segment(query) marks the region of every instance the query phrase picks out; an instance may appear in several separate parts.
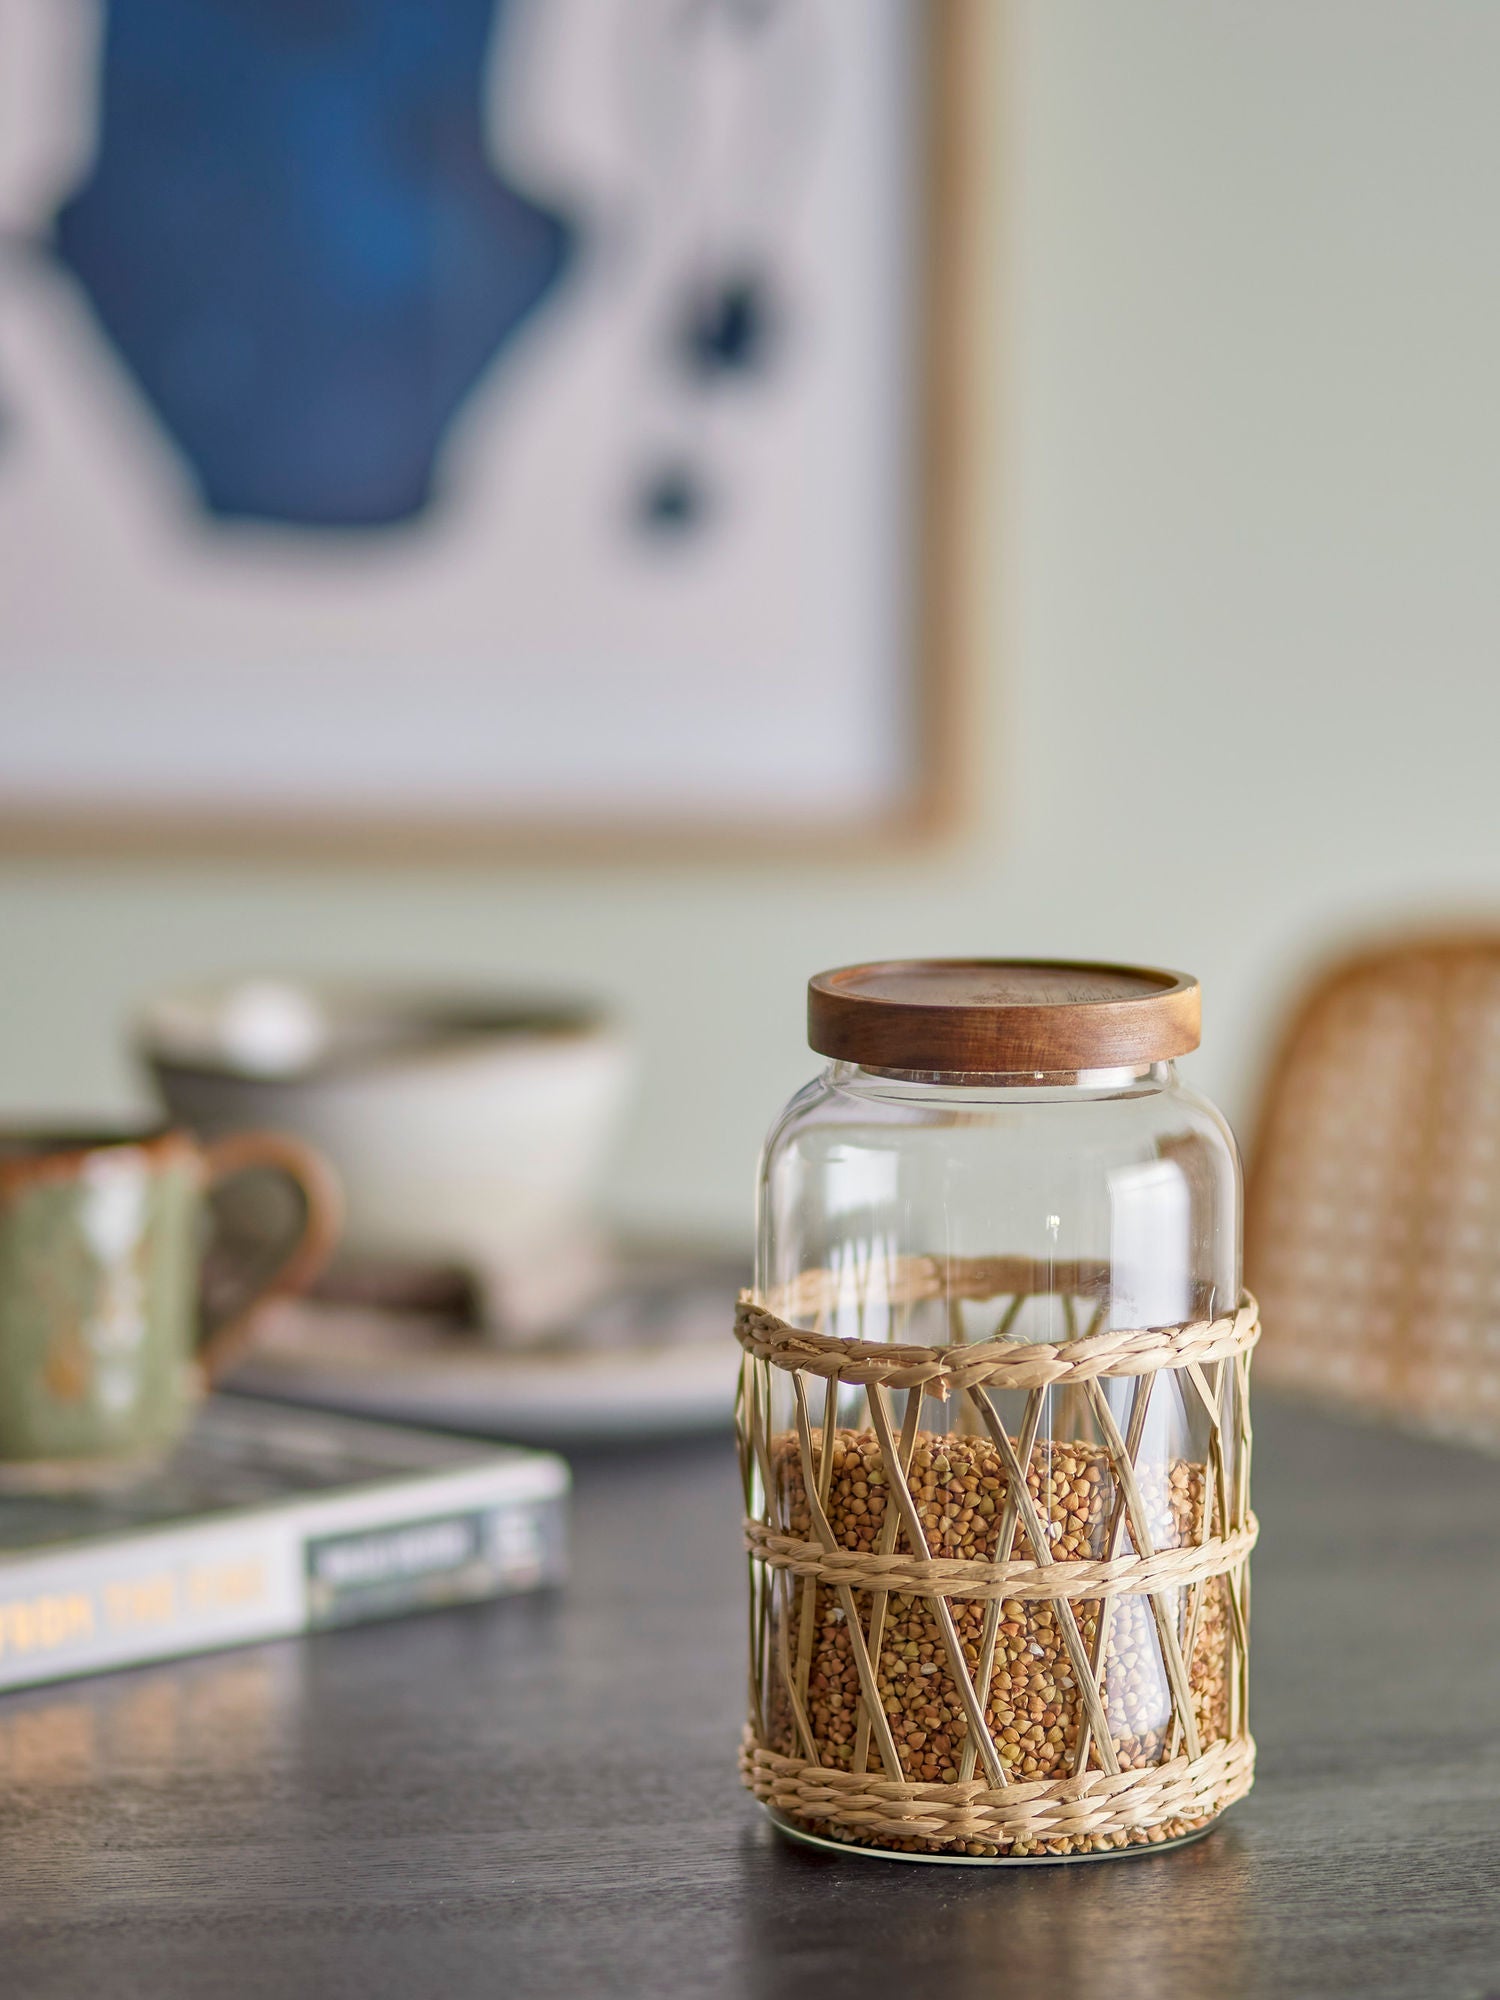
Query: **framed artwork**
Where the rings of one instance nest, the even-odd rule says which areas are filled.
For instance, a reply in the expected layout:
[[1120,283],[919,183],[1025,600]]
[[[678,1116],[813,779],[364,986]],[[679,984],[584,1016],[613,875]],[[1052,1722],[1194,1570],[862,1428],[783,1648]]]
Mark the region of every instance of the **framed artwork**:
[[940,820],[953,802],[968,371],[963,363],[976,41],[986,0],[0,0],[0,846],[20,848],[426,849],[790,845],[903,836]]

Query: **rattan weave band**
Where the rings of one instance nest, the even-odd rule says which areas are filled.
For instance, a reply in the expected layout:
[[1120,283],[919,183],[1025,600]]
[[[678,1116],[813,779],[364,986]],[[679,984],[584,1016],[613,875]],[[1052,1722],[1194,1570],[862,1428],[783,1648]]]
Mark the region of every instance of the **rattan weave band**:
[[918,1388],[943,1398],[971,1387],[1034,1389],[1111,1377],[1135,1377],[1162,1369],[1223,1360],[1248,1351],[1260,1336],[1257,1309],[1249,1298],[1235,1315],[1158,1329],[1105,1329],[1061,1345],[1009,1339],[933,1348],[845,1339],[791,1326],[748,1291],[739,1296],[734,1333],[745,1352],[781,1368],[858,1385],[880,1383],[893,1388]]
[[766,1750],[746,1731],[739,1763],[744,1783],[761,1802],[797,1819],[831,1823],[889,1842],[919,1839],[953,1843],[980,1841],[1002,1845],[1146,1834],[1171,1822],[1197,1823],[1213,1817],[1248,1792],[1253,1781],[1255,1745],[1248,1733],[1214,1744],[1195,1760],[1180,1756],[1165,1765],[1112,1775],[1094,1770],[1077,1777],[994,1789],[983,1782],[916,1784],[828,1769]]
[[1091,1599],[1183,1587],[1229,1572],[1246,1559],[1256,1544],[1258,1525],[1253,1513],[1245,1530],[1144,1558],[1133,1554],[1106,1561],[1076,1561],[1047,1565],[1020,1560],[999,1564],[822,1549],[799,1538],[775,1534],[752,1518],[743,1524],[746,1551],[769,1566],[829,1584],[975,1600],[1016,1598],[1030,1600]]

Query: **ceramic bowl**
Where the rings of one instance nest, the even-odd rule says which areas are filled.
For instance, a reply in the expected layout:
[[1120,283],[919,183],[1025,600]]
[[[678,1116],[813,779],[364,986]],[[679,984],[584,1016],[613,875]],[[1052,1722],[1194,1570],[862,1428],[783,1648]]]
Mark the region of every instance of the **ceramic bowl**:
[[632,1077],[629,1042],[603,1010],[585,1001],[520,996],[426,993],[372,985],[329,985],[282,979],[249,979],[159,995],[138,1021],[137,1046],[173,1119],[208,1137],[252,1125],[290,1131],[308,1139],[335,1164],[347,1199],[346,1252],[356,1257],[461,1266],[479,1282],[487,1319],[521,1332],[574,1309],[599,1278],[593,1207]]

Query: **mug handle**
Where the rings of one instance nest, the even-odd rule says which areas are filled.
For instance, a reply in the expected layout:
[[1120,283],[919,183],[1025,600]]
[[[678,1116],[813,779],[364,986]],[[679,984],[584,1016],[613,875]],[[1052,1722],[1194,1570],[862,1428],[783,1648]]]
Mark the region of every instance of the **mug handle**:
[[341,1186],[331,1166],[316,1150],[287,1134],[255,1130],[232,1133],[203,1147],[205,1186],[209,1193],[221,1183],[252,1169],[272,1169],[291,1181],[302,1198],[304,1214],[299,1234],[268,1274],[253,1281],[245,1295],[215,1321],[205,1325],[198,1347],[198,1360],[211,1384],[249,1343],[257,1310],[271,1298],[300,1292],[321,1273],[336,1246],[343,1221],[344,1204]]

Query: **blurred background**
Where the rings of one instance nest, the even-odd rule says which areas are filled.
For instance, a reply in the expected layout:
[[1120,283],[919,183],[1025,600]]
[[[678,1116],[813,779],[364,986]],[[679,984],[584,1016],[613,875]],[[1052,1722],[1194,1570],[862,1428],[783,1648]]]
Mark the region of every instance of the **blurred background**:
[[[297,468],[297,397],[278,404],[279,453],[193,409],[193,384],[263,338],[274,372],[306,364],[310,408],[340,371],[257,324],[257,288],[220,290],[192,235],[222,216],[286,284],[277,249],[308,255],[297,200],[257,238],[207,136],[225,124],[211,92],[176,120],[142,7],[71,0],[0,3],[0,411],[0,731],[7,835],[0,865],[0,1108],[7,1114],[130,1111],[148,1102],[121,1025],[156,989],[259,970],[598,994],[629,1024],[641,1067],[606,1193],[612,1218],[636,1230],[746,1242],[757,1144],[778,1105],[816,1066],[802,1035],[808,973],[867,955],[1061,954],[1183,966],[1203,979],[1206,1035],[1189,1073],[1243,1121],[1281,1012],[1312,966],[1356,935],[1493,914],[1500,901],[1500,582],[1491,547],[1500,510],[1500,288],[1489,247],[1500,173],[1500,15],[1456,0],[1260,5],[1018,0],[1009,5],[641,8],[646,82],[702,110],[687,169],[605,145],[562,87],[603,88],[571,9],[440,7],[456,38],[406,49],[410,9],[386,8],[394,41],[353,53],[388,94],[409,74],[458,127],[518,102],[516,154],[473,130],[440,157],[471,194],[479,153],[511,183],[480,238],[532,262],[531,290],[457,291],[437,317],[473,337],[412,346],[398,311],[361,387],[378,404],[413,353],[425,387],[387,461],[366,463],[341,433]],[[177,79],[263,81],[273,137],[360,10],[220,3],[222,38]],[[909,66],[958,16],[966,60],[949,79],[938,148]],[[136,241],[150,189],[201,145],[200,206]],[[132,284],[191,320],[204,301],[182,272],[201,276],[219,328],[207,349],[142,315]],[[597,455],[595,487],[550,445],[575,379]],[[940,318],[941,490],[923,442],[922,344]],[[221,645],[224,689],[174,735],[173,700]],[[449,758],[472,839],[424,836]],[[913,658],[938,629],[945,757]],[[359,822],[350,841],[264,837],[326,813]],[[361,679],[370,595],[396,635]],[[498,471],[508,440],[537,475],[535,507]],[[376,280],[367,312],[348,292],[345,350],[381,319]],[[591,569],[605,516],[631,553]],[[353,89],[341,166],[363,158]],[[721,195],[661,219],[681,186]],[[741,612],[771,591],[779,608],[749,632]],[[913,613],[916,567],[946,595]],[[592,321],[567,302],[615,284]],[[749,132],[725,169],[713,133]],[[421,781],[390,773],[404,735]],[[407,729],[425,694],[444,726]],[[735,205],[748,173],[773,206]],[[525,98],[526,50],[547,92]]]

